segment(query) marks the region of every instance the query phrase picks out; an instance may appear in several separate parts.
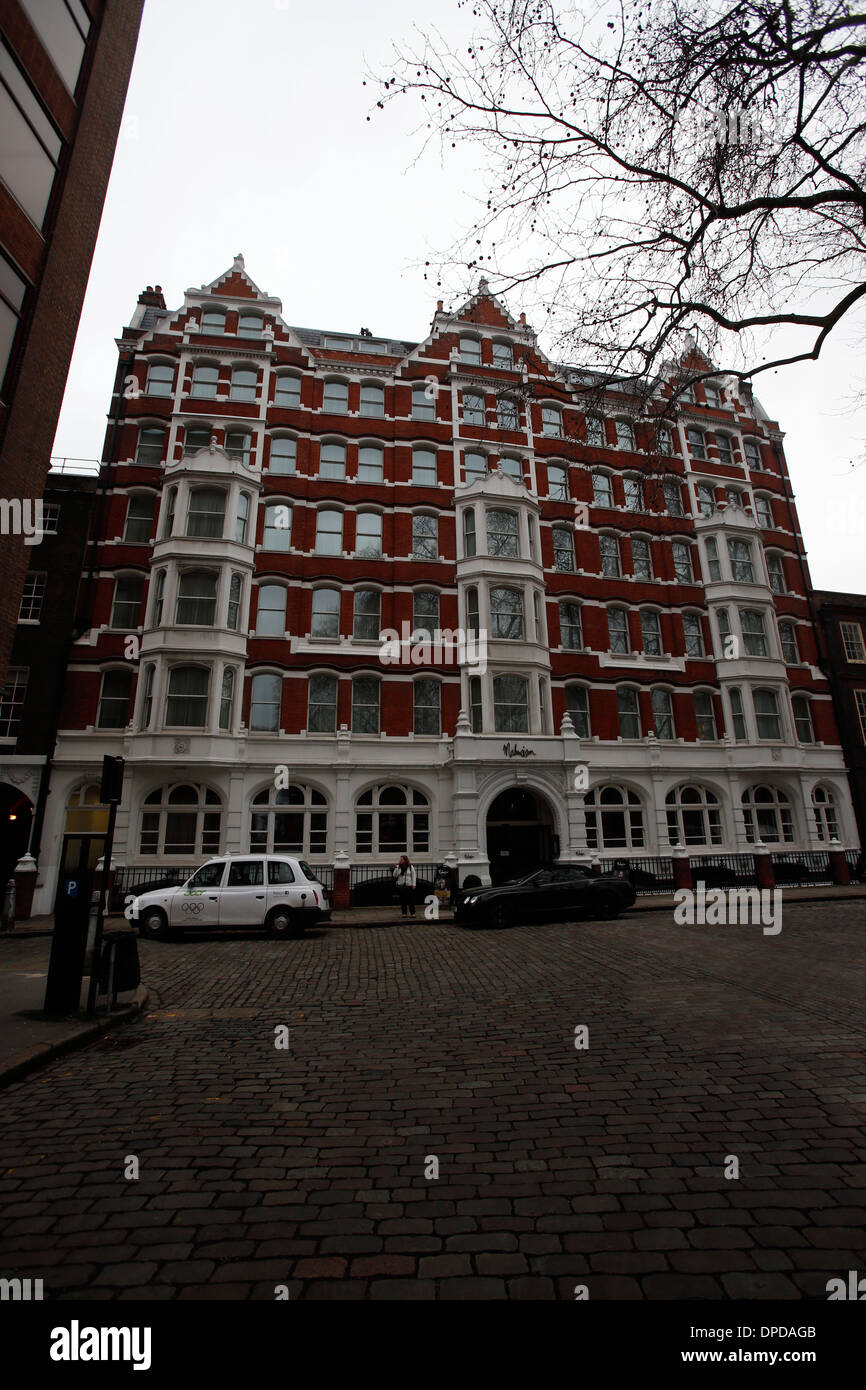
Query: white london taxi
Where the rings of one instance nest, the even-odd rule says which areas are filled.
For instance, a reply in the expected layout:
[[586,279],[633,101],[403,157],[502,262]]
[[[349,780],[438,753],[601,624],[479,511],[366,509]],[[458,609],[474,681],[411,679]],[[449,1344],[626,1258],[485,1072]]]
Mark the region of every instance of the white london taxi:
[[273,937],[301,937],[306,925],[330,919],[330,908],[324,887],[311,867],[304,861],[284,854],[216,857],[197,870],[183,885],[152,890],[134,898],[125,908],[125,914],[144,937],[163,938],[173,931],[193,928],[212,929],[219,927],[264,927]]

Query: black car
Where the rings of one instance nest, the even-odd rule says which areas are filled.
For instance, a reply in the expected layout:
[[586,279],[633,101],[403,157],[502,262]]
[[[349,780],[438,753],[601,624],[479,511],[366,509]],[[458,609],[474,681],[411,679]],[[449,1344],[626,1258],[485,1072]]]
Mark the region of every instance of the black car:
[[579,916],[612,919],[635,903],[635,889],[626,877],[614,874],[590,875],[576,867],[563,866],[536,870],[522,878],[495,886],[469,889],[461,893],[455,914],[455,922],[464,925],[483,923],[498,927],[542,921],[568,919]]

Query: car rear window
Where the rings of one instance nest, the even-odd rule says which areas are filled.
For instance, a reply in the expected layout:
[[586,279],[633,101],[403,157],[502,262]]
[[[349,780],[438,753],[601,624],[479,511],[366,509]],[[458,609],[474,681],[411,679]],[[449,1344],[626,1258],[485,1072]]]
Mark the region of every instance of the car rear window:
[[278,862],[269,862],[268,867],[268,879],[270,884],[280,884],[291,883],[295,881],[295,876],[291,865],[287,862],[280,861]]
[[315,870],[304,861],[298,861],[298,866],[306,879],[312,882],[318,882],[318,878]]

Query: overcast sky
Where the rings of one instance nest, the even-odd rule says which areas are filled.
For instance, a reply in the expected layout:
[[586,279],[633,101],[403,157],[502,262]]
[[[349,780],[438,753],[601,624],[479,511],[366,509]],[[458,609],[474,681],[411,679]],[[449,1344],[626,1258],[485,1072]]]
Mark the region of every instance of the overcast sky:
[[[301,326],[420,339],[428,331],[437,296],[434,282],[424,280],[423,261],[448,247],[474,217],[474,199],[486,191],[482,150],[422,151],[419,108],[407,98],[368,119],[376,92],[362,85],[366,72],[386,70],[393,45],[412,39],[413,28],[436,26],[454,43],[469,32],[472,9],[453,0],[382,0],[372,7],[353,0],[244,0],[147,0],[125,115],[54,451],[59,456],[99,459],[116,360],[115,337],[129,320],[141,288],[160,283],[170,308],[181,304],[185,288],[210,282],[242,251],[247,271],[262,289],[282,299],[285,320]],[[866,405],[851,405],[857,389],[866,390],[862,319],[859,333],[844,329],[818,364],[801,364],[755,380],[757,395],[786,433],[785,445],[815,587],[857,591],[866,588],[863,558],[866,479],[864,428]]]

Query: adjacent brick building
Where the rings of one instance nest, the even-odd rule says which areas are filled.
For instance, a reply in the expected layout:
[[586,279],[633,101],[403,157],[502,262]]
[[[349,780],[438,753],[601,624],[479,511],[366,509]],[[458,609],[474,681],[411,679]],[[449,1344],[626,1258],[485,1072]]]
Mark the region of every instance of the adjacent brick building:
[[4,133],[0,167],[0,498],[4,504],[0,542],[0,692],[4,684],[29,559],[16,512],[41,499],[90,269],[135,49],[144,0],[0,0],[0,119]]
[[818,620],[818,633],[824,668],[829,676],[835,699],[836,714],[846,761],[861,842],[866,844],[866,595],[815,590],[814,599]]
[[[292,327],[277,300],[257,289],[239,256],[229,271],[167,310],[158,288],[146,291],[122,336],[89,580],[89,628],[73,649],[42,846],[40,903],[51,900],[68,817],[94,796],[103,753],[124,755],[128,774],[117,826],[117,860],[153,874],[193,866],[211,853],[283,849],[361,875],[406,851],[425,864],[453,855],[462,879],[498,877],[537,861],[670,855],[676,844],[698,852],[855,846],[857,835],[828,683],[819,667],[805,559],[777,424],[730,378],[707,379],[682,396],[683,373],[707,376],[709,363],[675,364],[646,400],[629,381],[608,383],[545,358],[531,329],[482,287],[457,313],[439,307],[422,342]],[[469,635],[469,650],[412,642],[394,649],[395,635],[444,629]]]

